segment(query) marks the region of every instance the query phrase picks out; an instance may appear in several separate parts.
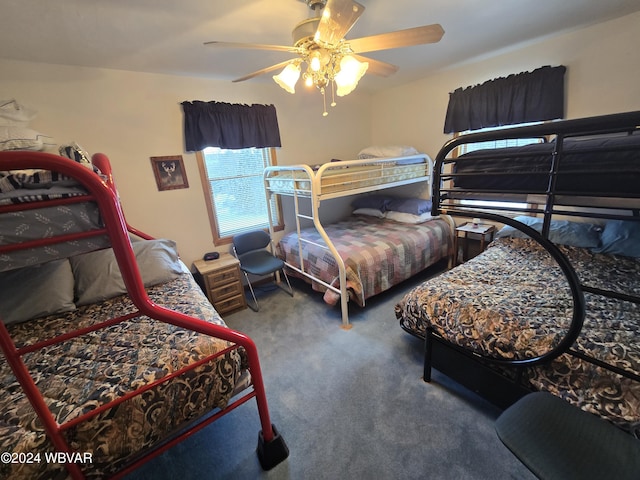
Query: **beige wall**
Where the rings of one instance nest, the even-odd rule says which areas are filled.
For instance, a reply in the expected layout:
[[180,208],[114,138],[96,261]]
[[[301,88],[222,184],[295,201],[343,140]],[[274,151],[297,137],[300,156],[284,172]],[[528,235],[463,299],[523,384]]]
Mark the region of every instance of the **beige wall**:
[[568,33],[493,56],[455,66],[413,83],[374,95],[372,106],[372,140],[379,144],[393,143],[409,144],[435,157],[440,147],[451,137],[442,133],[449,95],[454,89],[481,83],[490,79],[524,71],[530,71],[544,65],[563,65],[567,66],[566,83],[566,118],[574,118],[636,110],[640,109],[640,12],[625,17]]
[[[279,164],[322,163],[334,158],[353,158],[370,140],[370,96],[364,92],[357,92],[341,99],[326,118],[322,116],[322,99],[318,91],[291,95],[274,85],[248,82],[236,84],[197,78],[148,74],[102,69],[60,66],[0,60],[0,98],[14,98],[38,111],[38,115],[31,125],[34,129],[52,136],[60,143],[75,141],[90,153],[103,152],[110,157],[125,213],[130,224],[154,236],[174,239],[185,262],[189,265],[205,252],[214,250],[195,154],[184,152],[182,100],[213,100],[234,103],[273,103],[277,109],[282,145],[277,154]],[[183,155],[190,188],[158,192],[149,156]],[[229,246],[218,248],[226,252]]]
[[[454,66],[416,82],[371,96],[361,89],[340,100],[328,117],[322,117],[321,96],[316,92],[291,95],[269,83],[248,82],[236,84],[197,78],[147,74],[101,69],[57,66],[0,60],[0,98],[14,98],[40,111],[32,126],[61,142],[76,141],[91,153],[101,151],[110,156],[126,215],[130,223],[152,235],[176,240],[183,258],[189,264],[205,252],[214,250],[195,156],[184,152],[180,101],[188,100],[214,100],[235,103],[274,103],[277,109],[283,146],[278,152],[279,164],[322,163],[332,158],[354,158],[360,149],[371,144],[396,144],[411,145],[434,156],[449,136],[442,133],[449,92],[458,87],[472,85],[496,77],[533,69],[543,65],[567,65],[567,117],[572,118],[640,109],[640,12],[622,18],[569,33],[463,65]],[[158,193],[148,157],[179,154],[184,157],[190,188]],[[326,212],[335,215],[347,210],[344,204],[324,206]],[[428,195],[417,186],[405,194]]]

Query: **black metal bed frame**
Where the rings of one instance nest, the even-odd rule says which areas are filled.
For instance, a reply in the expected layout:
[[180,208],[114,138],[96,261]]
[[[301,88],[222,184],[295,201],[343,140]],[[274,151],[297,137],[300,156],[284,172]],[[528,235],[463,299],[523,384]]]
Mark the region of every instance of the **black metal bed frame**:
[[[640,128],[640,111],[570,120],[565,120],[458,136],[445,144],[435,158],[432,215],[447,214],[455,217],[484,219],[509,225],[525,233],[540,244],[556,261],[566,277],[573,299],[573,315],[567,334],[555,348],[535,358],[508,360],[481,355],[451,343],[428,328],[424,340],[424,381],[431,381],[431,368],[436,369],[500,407],[506,408],[531,391],[521,380],[524,369],[548,362],[565,352],[640,382],[640,376],[589,357],[571,348],[581,331],[585,315],[584,292],[640,303],[640,296],[600,290],[582,284],[569,261],[556,245],[548,239],[551,219],[553,215],[576,216],[586,218],[619,219],[640,221],[640,181],[636,192],[621,194],[615,191],[595,194],[584,191],[568,192],[555,189],[564,154],[564,141],[568,138],[599,136],[626,132],[630,134]],[[497,192],[480,189],[462,189],[454,186],[455,177],[462,174],[455,172],[454,163],[464,160],[451,155],[457,147],[466,144],[495,140],[536,137],[548,139],[554,137],[546,190],[533,192],[509,191],[500,192],[507,201],[507,205],[489,208],[459,202],[461,198],[496,200],[490,195]],[[538,214],[543,216],[543,226],[541,234],[511,217],[516,214]],[[515,204],[532,193],[545,201],[524,208]],[[517,175],[531,175],[532,171],[524,169]],[[640,163],[640,148],[636,157]]]

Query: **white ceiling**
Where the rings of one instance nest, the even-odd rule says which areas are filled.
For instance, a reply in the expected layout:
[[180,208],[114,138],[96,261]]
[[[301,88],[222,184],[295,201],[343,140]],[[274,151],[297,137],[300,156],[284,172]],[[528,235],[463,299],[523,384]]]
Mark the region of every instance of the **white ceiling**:
[[[291,31],[298,22],[311,16],[303,0],[3,0],[0,9],[0,58],[40,62],[203,77],[230,80],[294,57],[289,53],[217,48],[204,46],[202,42],[214,40],[283,45],[292,45]],[[360,0],[366,10],[346,38],[354,38],[434,23],[442,24],[445,34],[440,43],[371,53],[370,57],[398,65],[401,69],[392,77],[377,79],[368,74],[359,85],[370,90],[401,84],[422,77],[436,69],[558,33],[622,16],[640,10],[640,0]],[[270,74],[247,81],[270,81]]]

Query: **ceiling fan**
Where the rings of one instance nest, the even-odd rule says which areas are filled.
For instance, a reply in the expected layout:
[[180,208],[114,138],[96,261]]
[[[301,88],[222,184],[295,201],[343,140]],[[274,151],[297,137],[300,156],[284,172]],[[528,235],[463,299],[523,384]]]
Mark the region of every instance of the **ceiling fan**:
[[[311,17],[297,24],[293,30],[293,46],[288,46],[216,41],[205,42],[205,45],[221,47],[242,48],[289,52],[298,56],[233,80],[239,82],[281,69],[281,73],[273,76],[274,81],[288,92],[295,93],[295,86],[301,74],[306,85],[317,87],[323,95],[324,103],[323,115],[327,116],[326,105],[326,89],[330,86],[332,97],[331,106],[335,106],[335,95],[342,96],[349,94],[355,89],[360,79],[367,71],[375,75],[386,77],[398,71],[398,66],[359,55],[363,53],[438,42],[445,32],[439,24],[434,24],[348,40],[344,38],[364,11],[365,7],[354,0],[299,0],[306,3],[312,13]],[[302,74],[303,63],[306,69]]]

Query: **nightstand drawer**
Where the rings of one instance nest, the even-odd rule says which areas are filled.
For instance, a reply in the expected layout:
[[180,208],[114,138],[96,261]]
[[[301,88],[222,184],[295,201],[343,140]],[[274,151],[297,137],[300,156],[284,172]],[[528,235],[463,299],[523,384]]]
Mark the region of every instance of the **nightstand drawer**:
[[238,295],[227,299],[222,301],[214,302],[213,303],[214,308],[221,314],[227,313],[232,311],[246,308],[246,301],[243,292],[242,295]]
[[212,286],[209,291],[211,301],[216,302],[220,301],[232,296],[237,295],[243,294],[243,289],[241,283],[234,278],[234,281],[226,285],[214,282],[213,281]]
[[210,284],[211,285],[227,284],[240,281],[240,278],[238,268],[235,266],[231,266],[226,268],[218,270],[209,274],[208,276]]

